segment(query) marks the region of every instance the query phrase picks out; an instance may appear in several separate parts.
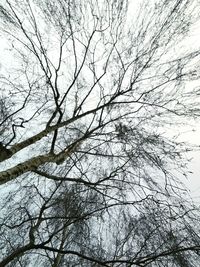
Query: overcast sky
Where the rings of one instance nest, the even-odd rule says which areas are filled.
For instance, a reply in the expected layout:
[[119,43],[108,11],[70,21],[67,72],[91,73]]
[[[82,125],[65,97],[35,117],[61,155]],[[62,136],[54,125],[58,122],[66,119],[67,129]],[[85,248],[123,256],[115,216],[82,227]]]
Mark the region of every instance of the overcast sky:
[[[188,180],[186,180],[186,184],[191,191],[192,196],[194,200],[200,202],[200,150],[196,149],[197,150],[188,154],[190,155],[187,155],[191,158],[191,162],[189,163],[188,167],[193,173],[188,175]],[[200,146],[200,123],[197,123],[196,126],[192,127],[191,126],[191,130],[186,130],[183,134],[182,136],[183,140],[187,140],[192,143],[197,145]],[[192,129],[196,130],[197,131],[192,131]]]

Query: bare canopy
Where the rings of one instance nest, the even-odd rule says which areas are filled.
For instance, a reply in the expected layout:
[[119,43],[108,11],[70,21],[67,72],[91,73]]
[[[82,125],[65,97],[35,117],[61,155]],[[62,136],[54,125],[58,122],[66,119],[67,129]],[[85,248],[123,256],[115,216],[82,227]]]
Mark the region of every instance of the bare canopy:
[[189,46],[192,31],[198,23],[200,7],[198,0],[143,0],[139,1],[109,0],[5,0],[0,6],[0,35],[6,46],[1,56],[0,93],[0,189],[1,198],[0,229],[0,267],[7,266],[50,266],[54,267],[69,266],[104,266],[111,267],[139,266],[158,267],[163,266],[198,267],[200,248],[199,210],[190,199],[182,181],[187,174],[186,153],[192,150],[192,146],[178,141],[177,135],[184,124],[199,119],[200,92],[196,84],[199,78],[198,70],[199,50],[198,45]]

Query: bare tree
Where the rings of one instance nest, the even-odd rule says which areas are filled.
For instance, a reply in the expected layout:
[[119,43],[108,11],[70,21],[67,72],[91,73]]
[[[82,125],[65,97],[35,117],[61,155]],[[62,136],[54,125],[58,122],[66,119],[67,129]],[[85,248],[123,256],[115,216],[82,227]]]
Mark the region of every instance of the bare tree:
[[58,0],[54,1],[20,0],[6,0],[0,7],[1,20],[0,33],[7,40],[9,59],[5,56],[0,79],[1,88],[0,157],[1,165],[0,180],[2,197],[0,227],[0,232],[2,239],[0,243],[1,253],[0,266],[171,266],[198,266],[199,247],[198,208],[188,198],[182,180],[187,173],[185,155],[193,147],[180,142],[169,134],[170,130],[199,117],[199,90],[192,81],[199,79],[197,69],[199,57],[198,47],[192,50],[184,46],[184,40],[189,40],[191,26],[198,22],[199,8],[198,1],[180,0],[137,1],[107,0]]

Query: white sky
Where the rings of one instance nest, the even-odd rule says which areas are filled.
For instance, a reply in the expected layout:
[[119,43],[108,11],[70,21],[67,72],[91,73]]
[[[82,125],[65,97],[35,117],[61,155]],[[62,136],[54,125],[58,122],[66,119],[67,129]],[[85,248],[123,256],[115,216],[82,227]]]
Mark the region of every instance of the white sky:
[[[193,173],[189,174],[188,176],[188,180],[185,181],[186,184],[189,189],[190,189],[191,193],[192,196],[195,202],[198,201],[200,204],[200,148],[199,146],[199,151],[197,150],[193,152],[189,153],[188,157],[192,158],[192,159],[188,166],[189,168]],[[200,123],[199,123],[194,127],[192,128],[196,130],[197,131],[186,131],[182,136],[183,140],[185,140],[196,145],[200,146]]]

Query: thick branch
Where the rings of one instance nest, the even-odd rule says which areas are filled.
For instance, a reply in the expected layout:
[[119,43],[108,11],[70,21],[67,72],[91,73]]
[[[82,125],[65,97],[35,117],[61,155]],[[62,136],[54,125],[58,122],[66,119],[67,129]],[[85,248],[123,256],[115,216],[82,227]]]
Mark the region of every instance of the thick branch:
[[88,111],[84,113],[70,119],[57,124],[52,126],[48,126],[46,129],[31,137],[19,143],[14,145],[9,149],[10,153],[10,154],[5,157],[1,155],[0,160],[0,162],[12,157],[13,155],[24,148],[29,146],[35,143],[40,140],[44,137],[58,129],[68,125],[73,122],[83,117],[98,111],[99,110],[107,106],[112,103],[107,103],[105,104],[100,106],[94,109]]
[[23,247],[17,249],[8,256],[2,261],[0,263],[0,267],[8,266],[6,265],[8,264],[16,258],[20,257],[22,255],[27,251],[31,250],[32,249],[34,245],[30,244],[28,244]]
[[42,245],[35,246],[35,248],[40,248],[48,251],[57,252],[61,254],[70,254],[78,257],[89,261],[92,262],[96,263],[100,266],[110,267],[108,266],[110,265],[108,265],[102,261],[94,258],[92,257],[87,256],[79,252],[70,250],[61,250],[51,247],[47,246],[40,244]]
[[71,155],[79,144],[80,143],[77,143],[65,150],[56,155],[54,154],[49,153],[44,155],[34,157],[7,170],[2,172],[0,172],[0,184],[4,184],[27,172],[32,171],[36,169],[41,165],[46,163],[53,162],[57,163],[57,162],[66,158]]

